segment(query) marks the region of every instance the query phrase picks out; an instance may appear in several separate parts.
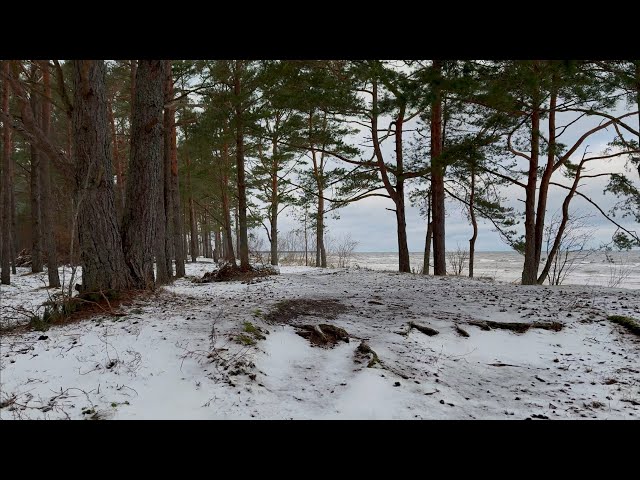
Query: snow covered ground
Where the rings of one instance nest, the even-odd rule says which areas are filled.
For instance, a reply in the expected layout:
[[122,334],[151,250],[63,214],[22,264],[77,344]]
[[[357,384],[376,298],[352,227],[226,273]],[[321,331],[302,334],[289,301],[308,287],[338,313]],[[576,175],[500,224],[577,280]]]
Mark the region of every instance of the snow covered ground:
[[[2,334],[0,347],[0,419],[39,418],[160,419],[297,419],[310,418],[417,419],[636,418],[640,417],[640,340],[605,318],[614,312],[640,318],[640,296],[636,290],[614,289],[593,286],[531,287],[454,277],[441,278],[354,269],[325,270],[308,267],[281,267],[281,274],[250,282],[196,284],[186,277],[153,295],[122,308],[125,317],[105,316],[40,332]],[[21,269],[12,286],[1,288],[0,301],[4,321],[13,314],[10,306],[37,305],[48,298],[40,276]],[[346,329],[351,341],[328,348],[314,346],[296,333],[295,325],[329,323]],[[483,320],[506,322],[559,321],[565,326],[560,332],[532,328],[524,333],[495,329],[486,331],[467,322]],[[328,306],[294,319],[269,318],[277,302],[285,300],[320,300]],[[358,362],[357,347],[364,339],[383,363],[367,369],[367,361]],[[213,267],[205,261],[187,265],[188,277],[200,276]],[[407,327],[409,322],[430,326],[440,333],[432,337]],[[338,304],[344,309],[333,318],[331,305]],[[467,338],[456,333],[456,324],[471,335]],[[245,321],[265,332],[263,340]]]

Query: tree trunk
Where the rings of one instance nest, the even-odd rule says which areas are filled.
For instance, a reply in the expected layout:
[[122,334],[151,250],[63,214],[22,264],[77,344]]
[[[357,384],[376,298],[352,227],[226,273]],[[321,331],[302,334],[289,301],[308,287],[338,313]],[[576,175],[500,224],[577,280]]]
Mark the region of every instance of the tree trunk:
[[[156,237],[160,223],[164,225],[164,219],[158,218],[158,212],[160,189],[163,183],[162,171],[163,157],[163,120],[164,98],[163,90],[164,74],[164,62],[160,60],[139,60],[135,81],[135,96],[131,130],[131,149],[125,209],[122,228],[123,250],[135,287],[142,289],[154,288],[153,254],[157,241]],[[166,266],[165,259],[161,258],[161,263]]]
[[191,164],[188,152],[185,149],[185,159],[187,167],[187,189],[188,199],[189,215],[190,237],[190,253],[192,262],[196,262],[199,254],[198,249],[198,241],[196,220],[191,178]]
[[[524,253],[525,257],[521,283],[524,285],[533,285],[537,284],[537,278],[538,264],[536,260],[536,214],[535,209],[539,151],[539,138],[540,112],[539,108],[535,108],[532,113],[531,122],[532,131],[531,138],[531,155],[529,164],[528,179],[526,188],[525,211],[525,240]],[[533,102],[537,102],[536,98]]]
[[[42,243],[43,233],[41,221],[42,217],[41,206],[40,153],[33,143],[30,147],[30,192],[32,237],[31,256],[31,268],[33,273],[38,273],[43,271],[42,258]],[[30,102],[35,124],[41,128],[42,124],[41,115],[40,103],[35,93],[31,93]]]
[[173,101],[173,80],[170,60],[164,60],[165,77],[163,79],[163,91],[165,107],[163,113],[163,193],[162,200],[164,204],[165,232],[164,246],[165,252],[166,269],[169,277],[173,276],[173,265],[172,260],[175,255],[175,237],[174,232],[175,224],[174,220],[175,210],[173,205],[174,199],[172,175],[172,137],[174,133],[174,107],[170,106]]
[[550,100],[549,115],[548,120],[549,128],[547,165],[541,179],[538,191],[538,201],[536,218],[535,237],[535,258],[536,270],[540,264],[543,241],[545,222],[545,216],[547,208],[547,201],[550,181],[554,170],[556,146],[556,129],[555,125],[557,100],[557,92],[554,85],[557,80],[554,74]]
[[473,229],[473,234],[469,242],[469,277],[473,279],[474,273],[474,268],[475,246],[476,241],[478,234],[478,226],[476,218],[474,205],[475,197],[475,165],[472,165],[471,172],[471,185],[469,201],[469,212],[472,225]]
[[[1,232],[2,240],[1,265],[0,282],[6,285],[10,285],[11,243],[11,191],[13,187],[12,153],[11,132],[11,127],[5,122],[3,122],[2,189],[2,225]],[[9,64],[9,60],[3,60],[1,66],[3,75],[5,77],[2,83],[3,88],[2,93],[2,108],[4,112],[9,112],[9,105],[10,85],[6,78],[10,73]]]
[[214,249],[213,256],[214,262],[218,263],[221,253],[220,231],[220,227],[216,222],[214,230]]
[[273,182],[276,190],[272,190],[276,194],[272,193],[270,231],[270,259],[271,265],[278,265],[278,208],[279,208],[277,192],[277,176],[275,182]]
[[431,219],[431,194],[430,189],[427,194],[427,228],[425,242],[425,246],[423,262],[423,269],[422,271],[423,275],[429,275],[430,267],[430,259],[431,247],[433,231],[433,227]]
[[249,269],[249,264],[247,224],[247,209],[244,156],[244,138],[243,109],[241,99],[241,77],[243,69],[243,61],[236,59],[234,71],[234,94],[236,98],[235,114],[236,116],[236,159],[237,173],[239,232],[238,251],[242,269]]
[[[14,185],[12,180],[11,187],[11,203],[10,207],[11,219],[11,268],[12,274],[17,275],[16,265],[16,261],[18,249],[17,227],[16,214],[16,205],[15,190]],[[16,167],[15,166],[15,160],[12,160],[11,165],[12,170]],[[12,171],[12,178],[13,179],[15,177],[15,173],[16,172]]]
[[105,82],[106,69],[103,61],[79,61],[74,61],[74,107],[72,115],[75,163],[75,202],[79,243],[81,253],[80,262],[82,269],[82,291],[103,291],[128,289],[131,285],[131,276],[124,259],[115,206],[114,192]]
[[399,194],[396,203],[397,234],[399,250],[399,271],[409,273],[411,272],[410,259],[406,231],[406,223],[404,199],[403,188],[402,182],[398,182],[397,190]]
[[425,248],[423,262],[423,275],[429,275],[430,267],[431,246],[432,242],[433,232],[433,223],[429,220],[427,227],[425,242]]
[[113,161],[116,172],[116,208],[120,215],[121,215],[124,209],[124,196],[123,171],[122,162],[120,156],[117,134],[113,112],[112,104],[109,101],[108,106],[109,119],[111,128],[113,155]]
[[[167,212],[167,216],[172,221],[172,228],[170,232],[173,236],[173,243],[172,250],[175,261],[175,277],[180,278],[185,276],[185,253],[183,237],[183,227],[182,212],[180,204],[179,177],[178,172],[176,127],[175,122],[175,112],[176,110],[174,106],[168,106],[165,110],[165,128],[169,131],[164,133],[169,137],[165,141],[165,155],[169,156],[168,160],[170,177],[169,186],[171,208]],[[168,59],[166,62],[165,92],[166,98],[169,102],[173,100],[174,94],[172,68],[172,62]]]
[[[446,274],[445,218],[444,166],[439,158],[442,153],[442,99],[439,90],[436,89],[435,98],[432,104],[431,119],[431,155],[432,169],[431,174],[432,196],[433,234],[434,275],[442,276]],[[442,62],[439,60],[433,60],[433,67],[436,75],[440,75],[442,68]]]
[[[44,234],[44,242],[46,257],[48,280],[50,288],[56,288],[61,287],[58,270],[58,263],[56,247],[54,214],[51,190],[51,182],[50,161],[49,157],[45,152],[41,152],[40,161],[40,175],[42,202],[41,208],[42,218],[42,227]],[[50,137],[51,103],[46,99],[42,102],[42,129],[44,134]],[[42,61],[44,93],[46,98],[51,98],[50,75],[48,61]]]
[[224,142],[222,152],[222,161],[224,170],[221,175],[221,191],[223,216],[224,242],[225,260],[235,265],[236,261],[233,244],[233,239],[231,221],[231,212],[228,189],[229,187],[229,181],[227,175],[227,168],[229,164],[228,145]]

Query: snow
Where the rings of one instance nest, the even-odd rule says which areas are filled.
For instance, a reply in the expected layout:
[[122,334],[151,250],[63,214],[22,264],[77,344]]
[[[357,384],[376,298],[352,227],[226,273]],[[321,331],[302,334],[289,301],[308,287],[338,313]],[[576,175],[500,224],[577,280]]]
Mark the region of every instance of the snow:
[[[319,269],[311,267],[280,267],[281,274],[249,283],[239,282],[196,284],[191,280],[212,268],[211,262],[187,263],[187,277],[123,308],[124,317],[103,316],[39,332],[3,333],[0,342],[0,401],[11,403],[0,410],[0,418],[221,419],[406,419],[527,418],[537,414],[552,418],[640,418],[640,340],[605,318],[614,313],[640,318],[640,296],[636,290],[588,286],[532,287],[458,277],[440,278],[357,269]],[[0,290],[1,319],[12,322],[16,305],[36,307],[48,298],[47,290],[41,288],[46,274],[31,274],[20,268],[13,285]],[[289,322],[267,322],[263,316],[283,299],[336,299],[348,308],[333,319],[323,313],[303,316]],[[328,349],[314,346],[294,332],[296,323],[333,323],[349,332],[351,340]],[[561,332],[535,329],[520,334],[505,330],[486,331],[465,323],[470,320],[490,320],[507,322],[560,321],[565,327]],[[269,334],[254,345],[243,345],[233,341],[248,320]],[[363,339],[376,351],[383,365],[367,369],[366,362],[356,362],[355,350]],[[441,333],[429,337],[414,329],[405,335],[410,321],[433,327]],[[456,322],[470,334],[469,338],[460,337],[453,328]]]

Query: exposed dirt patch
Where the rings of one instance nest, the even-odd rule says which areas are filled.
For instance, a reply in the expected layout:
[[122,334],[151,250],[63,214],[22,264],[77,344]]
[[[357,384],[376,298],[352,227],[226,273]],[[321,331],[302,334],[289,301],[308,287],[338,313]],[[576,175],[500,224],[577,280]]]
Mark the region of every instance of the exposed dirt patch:
[[330,324],[321,324],[317,325],[303,325],[295,328],[297,329],[296,333],[304,338],[308,339],[312,345],[330,347],[332,347],[340,341],[349,342],[349,337],[346,331],[343,329]]
[[208,283],[215,282],[238,281],[245,281],[250,282],[257,278],[273,275],[279,275],[278,271],[269,266],[251,266],[247,269],[238,266],[230,263],[226,263],[221,267],[210,272],[205,273],[202,278],[194,280],[194,283]]
[[267,322],[280,323],[289,323],[301,316],[317,316],[322,318],[335,319],[337,315],[347,311],[348,307],[342,304],[337,299],[292,299],[280,301],[276,303],[271,311],[263,317]]

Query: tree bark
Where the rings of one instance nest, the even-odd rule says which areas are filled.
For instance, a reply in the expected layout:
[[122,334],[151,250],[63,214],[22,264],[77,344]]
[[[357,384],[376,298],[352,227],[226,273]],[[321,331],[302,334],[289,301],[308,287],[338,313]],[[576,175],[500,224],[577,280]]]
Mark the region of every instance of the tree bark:
[[540,264],[543,242],[549,185],[554,170],[556,146],[556,121],[557,92],[555,87],[556,79],[554,74],[552,81],[548,122],[549,126],[548,149],[547,164],[541,179],[538,191],[538,201],[536,217],[535,238],[535,258],[536,270]]
[[224,239],[224,246],[225,260],[235,265],[236,261],[233,244],[233,239],[231,221],[231,215],[228,188],[229,181],[227,175],[227,168],[229,164],[228,145],[225,143],[222,150],[222,157],[223,171],[220,177],[221,179],[221,192],[222,200]]
[[[135,96],[131,130],[131,148],[126,200],[122,229],[122,238],[124,255],[135,287],[141,289],[149,289],[155,286],[153,269],[154,249],[157,243],[156,237],[160,224],[164,225],[164,219],[158,218],[158,212],[160,189],[163,183],[162,171],[163,157],[163,120],[164,98],[163,86],[164,78],[164,62],[160,60],[139,60],[135,81]],[[165,259],[161,258],[161,263],[166,266]]]
[[[2,177],[2,228],[1,230],[2,242],[0,284],[10,285],[11,245],[11,191],[13,187],[11,128],[7,122],[3,122]],[[4,78],[2,82],[2,108],[4,112],[9,112],[9,107],[10,86],[6,76],[10,75],[9,60],[3,60],[1,66]]]
[[433,231],[433,227],[431,219],[431,194],[430,189],[427,194],[427,229],[426,233],[424,253],[422,275],[429,275],[430,267],[430,261],[431,247]]
[[[43,271],[42,256],[42,244],[43,232],[42,228],[41,185],[40,175],[41,171],[40,162],[40,153],[35,145],[31,143],[30,148],[30,190],[32,243],[31,250],[31,268],[33,273],[38,273]],[[35,93],[31,93],[30,100],[30,104],[36,125],[42,128],[42,121],[40,103]]]
[[534,97],[534,108],[531,118],[531,152],[528,175],[528,179],[525,191],[526,192],[525,205],[525,240],[524,253],[525,257],[521,283],[524,285],[533,285],[537,284],[537,278],[538,264],[536,261],[536,213],[535,209],[536,203],[536,193],[539,155],[539,140],[540,112],[538,99]]
[[234,94],[236,98],[235,112],[236,128],[236,155],[238,198],[239,235],[238,250],[242,269],[250,268],[249,261],[248,245],[247,222],[247,210],[246,189],[244,157],[244,136],[243,113],[243,107],[241,99],[241,77],[244,66],[242,60],[236,60],[234,71]]
[[116,172],[116,208],[120,215],[123,211],[124,207],[124,198],[123,171],[122,162],[120,156],[117,133],[113,111],[112,103],[108,101],[108,106],[109,120],[111,128],[113,155],[113,161]]
[[[442,101],[441,94],[438,87],[435,87],[435,97],[432,104],[431,115],[431,160],[432,164],[431,179],[432,191],[433,235],[434,274],[439,276],[446,275],[445,217],[444,166],[439,158],[442,153],[443,144],[442,133]],[[439,60],[433,60],[433,67],[436,75],[440,75],[442,70],[442,62]]]
[[473,230],[473,234],[469,242],[469,277],[473,279],[474,273],[475,244],[478,234],[478,225],[477,223],[474,205],[475,197],[475,182],[476,178],[475,165],[472,165],[471,170],[471,184],[469,200],[469,212]]
[[190,157],[187,150],[185,148],[185,159],[187,167],[187,190],[189,214],[190,238],[190,253],[192,262],[196,262],[199,254],[198,249],[198,239],[197,230],[194,201],[192,188],[191,173],[191,166]]
[[[176,110],[174,106],[167,106],[165,110],[165,128],[168,130],[164,133],[168,138],[165,142],[165,156],[168,152],[168,158],[170,178],[169,185],[171,207],[168,211],[172,224],[171,232],[173,236],[173,242],[172,251],[175,262],[175,277],[180,278],[185,276],[185,253],[183,237],[183,227],[182,210],[180,204],[179,177],[178,171],[177,148],[177,135],[175,121],[175,114]],[[167,59],[166,64],[165,93],[167,102],[173,101],[174,93],[172,67],[172,62]]]
[[[42,228],[45,233],[44,240],[48,280],[50,288],[57,288],[61,286],[59,277],[55,230],[54,214],[51,190],[51,183],[50,160],[47,152],[41,152],[40,161],[40,175],[42,202],[41,208],[42,218]],[[42,129],[44,134],[50,138],[51,110],[51,105],[49,101],[45,99],[42,103]],[[42,61],[44,93],[47,99],[51,97],[50,75],[48,61]]]
[[131,276],[124,259],[115,206],[114,192],[105,82],[106,69],[103,61],[74,60],[74,106],[72,118],[75,164],[75,202],[79,243],[81,253],[80,262],[82,269],[82,291],[124,290],[131,287]]
[[[270,261],[271,265],[278,265],[278,214],[279,206],[278,183],[278,172],[279,168],[278,159],[278,141],[277,136],[274,136],[272,143],[272,157],[270,177],[271,183],[270,221],[270,230],[269,234],[270,248]],[[279,118],[275,120],[278,122]]]

